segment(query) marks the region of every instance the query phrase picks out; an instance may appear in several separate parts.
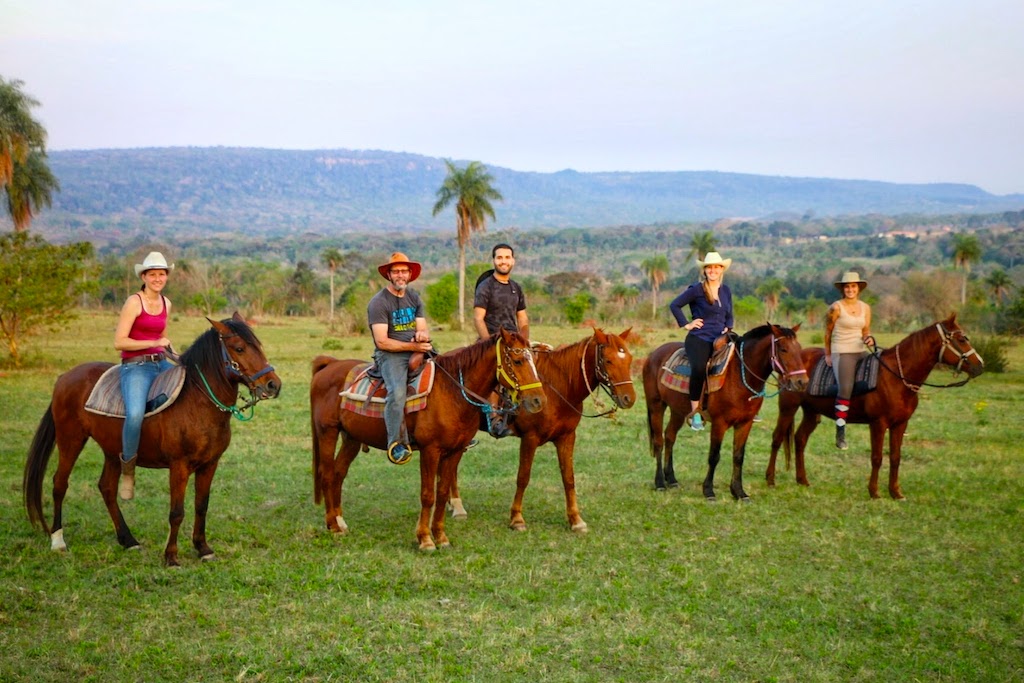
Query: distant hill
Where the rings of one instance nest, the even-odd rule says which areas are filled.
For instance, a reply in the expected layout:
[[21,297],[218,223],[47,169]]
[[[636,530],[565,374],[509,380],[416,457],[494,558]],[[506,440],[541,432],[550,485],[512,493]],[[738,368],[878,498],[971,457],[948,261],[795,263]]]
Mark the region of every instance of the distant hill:
[[[150,148],[51,152],[49,162],[63,189],[32,227],[46,234],[77,233],[80,240],[95,234],[130,234],[140,229],[175,234],[235,233],[264,235],[313,233],[324,235],[382,230],[453,230],[454,218],[450,209],[437,218],[430,217],[436,191],[446,174],[443,160],[414,154],[358,150],[302,151],[219,147],[215,148]],[[497,228],[565,228],[712,220],[725,217],[759,218],[776,214],[803,215],[988,213],[1024,208],[1024,195],[995,196],[968,184],[898,184],[873,181],[780,177],[718,172],[523,172],[487,165],[506,201],[497,204]]]

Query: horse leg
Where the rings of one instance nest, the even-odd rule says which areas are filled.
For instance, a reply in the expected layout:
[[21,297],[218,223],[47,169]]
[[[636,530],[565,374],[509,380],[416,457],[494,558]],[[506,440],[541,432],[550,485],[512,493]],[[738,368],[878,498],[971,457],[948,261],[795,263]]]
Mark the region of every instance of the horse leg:
[[[116,536],[119,544],[126,549],[138,549],[140,545],[131,532],[125,521],[117,499],[117,488],[121,471],[119,454],[104,454],[104,465],[98,483],[98,488],[113,523]],[[65,476],[64,483],[65,491],[67,486],[67,479]],[[57,506],[55,493],[55,510],[59,509]]]
[[901,447],[904,434],[908,426],[906,421],[890,427],[889,451],[890,456],[889,491],[891,497],[896,500],[905,500],[905,496],[902,493],[898,478],[901,459]]
[[876,499],[880,497],[878,491],[878,484],[879,472],[882,465],[885,436],[888,426],[880,419],[876,419],[870,423],[871,459],[871,472],[868,487],[869,493],[871,498]]
[[450,494],[451,483],[457,471],[458,465],[464,451],[464,449],[448,454],[439,461],[436,482],[436,493],[431,530],[437,547],[446,548],[452,546],[445,532],[446,505]]
[[419,550],[427,552],[436,550],[436,546],[431,534],[430,525],[436,497],[437,477],[440,459],[440,453],[438,448],[433,446],[426,446],[420,451],[421,501],[421,509],[416,529],[416,534]]
[[652,455],[656,462],[655,486],[656,490],[663,490],[667,487],[663,465],[664,436],[663,431],[665,404],[656,397],[649,397],[647,406],[648,420],[649,442]]
[[742,502],[751,502],[743,487],[742,473],[745,456],[745,447],[749,433],[753,425],[752,418],[746,422],[733,426],[733,465],[730,489],[733,498]]
[[566,500],[567,517],[571,530],[578,533],[586,533],[588,529],[587,523],[583,520],[578,507],[574,476],[574,450],[576,435],[575,430],[567,435],[555,441]]
[[[65,551],[67,547],[63,537],[62,516],[62,505],[68,489],[70,474],[88,438],[85,437],[70,439],[58,433],[56,438],[58,450],[58,466],[53,476],[52,498],[54,511],[53,516],[53,523],[50,528],[51,538],[51,549],[55,551]],[[116,534],[118,531],[118,521],[120,511],[117,518],[113,517]],[[123,518],[121,518],[122,529],[124,528]]]
[[200,560],[214,560],[214,552],[207,543],[206,536],[206,518],[212,481],[219,462],[219,457],[197,469],[194,476],[195,496],[195,516],[192,537],[192,541]]
[[714,478],[715,470],[720,460],[721,446],[724,434],[725,428],[724,424],[722,420],[717,420],[712,423],[712,431],[709,450],[707,474],[702,486],[704,495],[707,501],[712,502],[716,501],[716,496],[714,490]]
[[169,533],[164,556],[164,565],[168,567],[175,567],[180,566],[178,559],[178,535],[181,524],[184,518],[184,501],[189,475],[187,464],[182,460],[172,462],[169,470],[170,494]]
[[343,517],[343,484],[352,463],[359,453],[362,446],[360,442],[344,437],[341,448],[336,457],[325,469],[328,474],[324,482],[325,514],[327,528],[334,533],[344,534],[348,532],[348,526]]
[[786,455],[786,462],[790,462],[790,443],[792,436],[794,418],[794,414],[784,414],[781,409],[772,435],[771,450],[770,456],[765,476],[766,482],[769,487],[775,487],[776,483],[775,478],[777,456],[780,446],[784,446]]
[[816,428],[820,421],[820,416],[805,408],[803,414],[800,425],[797,430],[793,439],[793,446],[795,451],[796,471],[796,480],[799,485],[810,486],[805,467],[805,460],[806,446],[811,435]]
[[669,409],[669,422],[665,432],[665,479],[666,485],[670,488],[675,488],[680,485],[674,473],[674,446],[676,442],[678,432],[684,424],[685,414],[681,412]]
[[[527,527],[522,512],[522,507],[526,489],[530,481],[535,453],[538,446],[534,437],[528,436],[520,439],[519,464],[516,481],[517,487],[513,502],[510,511],[510,517],[509,528],[518,531],[525,531]],[[566,492],[568,510],[568,486]],[[560,457],[560,466],[562,465]]]
[[451,513],[453,519],[463,519],[468,518],[468,513],[462,502],[458,487],[457,470],[451,484],[449,500],[446,507]]

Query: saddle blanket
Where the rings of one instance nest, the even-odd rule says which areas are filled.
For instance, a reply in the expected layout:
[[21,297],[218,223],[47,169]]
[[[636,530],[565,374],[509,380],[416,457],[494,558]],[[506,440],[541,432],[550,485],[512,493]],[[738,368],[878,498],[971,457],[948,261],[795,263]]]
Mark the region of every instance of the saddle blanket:
[[[819,358],[812,371],[809,382],[808,395],[822,397],[835,397],[838,392],[838,386],[832,367],[826,364],[824,355]],[[877,389],[879,361],[875,355],[869,355],[859,360],[855,372],[855,380],[852,396],[858,396]]]
[[[386,391],[382,379],[372,376],[368,371],[375,364],[368,362],[356,366],[350,371],[344,382],[345,389],[340,392],[341,401],[340,408],[365,416],[383,419]],[[428,395],[432,389],[435,371],[435,364],[431,359],[424,363],[420,372],[410,377],[405,408],[405,414],[420,411],[426,407]]]
[[[95,385],[86,402],[85,409],[90,412],[111,417],[124,418],[126,413],[120,386],[120,373],[121,365],[117,364],[105,371]],[[164,410],[174,402],[180,393],[185,381],[185,367],[176,365],[157,376],[150,388],[147,403],[145,416],[148,417]]]
[[[661,384],[673,391],[689,394],[689,379],[691,368],[684,347],[680,347],[669,358],[661,368],[660,379]],[[735,348],[735,344],[729,343],[715,350],[709,364],[706,386],[708,394],[717,391],[724,386],[726,368]]]

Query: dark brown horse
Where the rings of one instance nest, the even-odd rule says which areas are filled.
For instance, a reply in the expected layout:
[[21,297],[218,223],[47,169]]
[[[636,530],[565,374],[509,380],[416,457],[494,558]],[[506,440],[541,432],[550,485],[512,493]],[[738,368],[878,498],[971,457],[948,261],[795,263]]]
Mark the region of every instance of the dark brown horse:
[[[733,465],[730,491],[735,499],[746,501],[750,498],[743,489],[742,476],[746,442],[753,422],[763,402],[767,379],[772,372],[779,374],[779,385],[796,392],[806,390],[807,375],[801,360],[801,348],[796,336],[799,325],[791,329],[768,324],[751,330],[737,341],[735,352],[727,365],[724,383],[721,389],[707,394],[703,407],[710,416],[711,434],[707,474],[702,487],[705,498],[712,501],[716,499],[713,486],[715,470],[720,459],[721,445],[727,430],[733,428]],[[661,367],[677,349],[683,346],[683,342],[670,342],[655,349],[643,363],[643,378],[647,405],[649,438],[652,454],[656,461],[656,489],[678,486],[673,467],[673,449],[678,431],[691,409],[688,395],[664,386],[659,380]],[[663,428],[665,408],[670,408],[669,424]]]
[[[911,334],[893,347],[880,352],[880,364],[877,388],[865,394],[852,397],[847,423],[868,423],[870,427],[872,469],[868,485],[870,496],[878,499],[878,478],[883,459],[885,432],[889,431],[889,493],[893,499],[904,500],[898,479],[903,436],[919,401],[918,391],[923,386],[937,386],[924,383],[929,374],[937,364],[952,366],[956,372],[965,371],[970,379],[983,373],[983,360],[972,347],[967,336],[957,323],[954,314],[945,320],[928,326]],[[795,442],[797,483],[809,486],[805,468],[805,450],[808,439],[823,415],[833,419],[835,397],[820,397],[783,391],[779,397],[779,416],[773,435],[770,459],[766,472],[768,486],[775,486],[776,457],[780,446],[784,443],[788,470],[791,455],[791,444]],[[824,354],[824,348],[808,348],[803,351],[804,365],[811,370]],[[794,437],[793,425],[796,412],[802,407],[803,417]],[[965,382],[941,386],[960,386]]]
[[[536,366],[544,385],[546,404],[542,411],[534,413],[518,411],[513,423],[513,431],[520,439],[517,490],[511,509],[509,528],[522,532],[527,528],[522,513],[523,498],[530,479],[535,453],[544,444],[555,443],[565,495],[568,522],[572,531],[585,532],[588,526],[581,516],[576,499],[574,472],[574,449],[578,424],[584,416],[583,405],[586,398],[600,386],[610,395],[617,408],[630,408],[637,400],[630,372],[632,357],[625,342],[631,330],[611,336],[596,328],[593,334],[578,342],[551,350],[535,349]],[[468,516],[460,499],[456,480],[451,490],[451,507],[455,518]]]
[[[206,540],[205,530],[211,483],[221,456],[230,444],[232,414],[239,416],[261,399],[277,397],[282,382],[267,361],[258,339],[237,312],[231,320],[211,321],[212,329],[202,333],[179,359],[186,372],[185,383],[175,403],[143,421],[137,465],[146,468],[170,469],[170,530],[164,554],[164,564],[178,567],[178,531],[184,517],[184,499],[189,477],[195,473],[195,521],[191,540],[201,559],[212,559],[215,555]],[[117,499],[123,419],[87,412],[84,407],[96,382],[112,364],[96,362],[79,365],[58,378],[50,404],[41,421],[29,451],[23,478],[23,492],[29,519],[51,534],[51,548],[64,551],[62,508],[72,470],[89,437],[93,439],[104,453],[104,464],[98,486],[112,520],[118,542],[127,549],[140,546],[124,520]],[[42,482],[55,444],[59,451],[59,462],[53,478],[53,525],[47,526],[43,513]],[[252,397],[242,409],[235,406],[241,382],[247,386]]]
[[[445,508],[459,460],[479,428],[481,407],[486,404],[486,397],[500,384],[518,394],[521,405],[530,413],[543,409],[544,397],[528,341],[519,334],[502,331],[487,340],[437,356],[434,384],[425,409],[405,416],[413,447],[420,450],[421,510],[416,532],[419,548],[426,551],[450,545],[444,529]],[[319,355],[312,363],[313,374],[310,391],[312,429],[314,496],[316,502],[324,500],[326,526],[334,532],[345,533],[348,528],[342,513],[342,487],[351,465],[363,444],[385,450],[387,439],[384,419],[364,416],[341,408],[339,397],[350,369],[364,362],[360,360],[341,360]],[[342,442],[335,458],[339,434]]]

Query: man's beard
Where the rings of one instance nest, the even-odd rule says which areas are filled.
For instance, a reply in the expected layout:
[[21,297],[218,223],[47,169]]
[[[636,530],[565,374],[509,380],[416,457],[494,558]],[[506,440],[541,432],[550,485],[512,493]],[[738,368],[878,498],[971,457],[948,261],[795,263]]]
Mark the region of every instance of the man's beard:
[[502,275],[509,275],[512,270],[512,266],[496,266],[494,271]]

